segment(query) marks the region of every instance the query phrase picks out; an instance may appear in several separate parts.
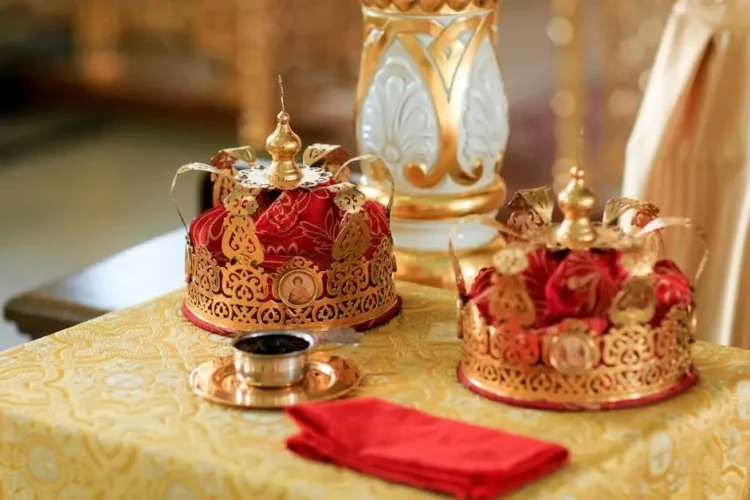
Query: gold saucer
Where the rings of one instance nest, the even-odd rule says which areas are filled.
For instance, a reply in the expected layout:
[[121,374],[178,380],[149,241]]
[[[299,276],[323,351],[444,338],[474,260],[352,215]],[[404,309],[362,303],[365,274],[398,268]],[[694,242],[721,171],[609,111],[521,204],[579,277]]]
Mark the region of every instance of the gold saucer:
[[326,352],[315,352],[310,355],[306,377],[300,384],[283,388],[260,388],[244,386],[237,379],[232,356],[212,360],[202,364],[193,370],[189,378],[189,383],[193,391],[198,395],[213,402],[234,407],[260,409],[274,409],[302,403],[330,400],[340,397],[357,387],[361,378],[356,366],[345,359]]

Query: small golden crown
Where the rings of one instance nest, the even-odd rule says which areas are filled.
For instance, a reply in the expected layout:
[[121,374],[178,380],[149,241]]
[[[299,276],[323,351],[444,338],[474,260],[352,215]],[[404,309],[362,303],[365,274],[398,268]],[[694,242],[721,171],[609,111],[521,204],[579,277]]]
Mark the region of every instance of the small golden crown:
[[[584,182],[583,170],[573,168],[570,183],[556,198],[565,218],[560,224],[552,222],[554,195],[549,187],[521,191],[510,199],[511,214],[507,224],[486,220],[508,238],[507,246],[494,256],[492,268],[484,269],[467,292],[457,259],[453,259],[459,285],[459,333],[463,347],[457,375],[466,387],[489,398],[524,406],[554,409],[600,409],[639,405],[662,399],[689,387],[698,377],[691,360],[690,348],[695,336],[695,310],[690,282],[673,262],[658,259],[662,251],[661,230],[675,226],[696,227],[687,219],[657,218],[658,210],[652,205],[623,197],[607,201],[601,223],[590,220],[597,198]],[[615,225],[623,214],[635,213],[629,224]]]
[[370,156],[349,159],[341,147],[316,144],[305,150],[303,166],[296,162],[302,143],[290,126],[290,118],[284,109],[282,88],[282,108],[275,131],[267,138],[266,147],[272,158],[270,165],[260,165],[249,147],[222,150],[213,157],[210,165],[195,163],[181,167],[175,175],[194,170],[211,172],[214,183],[214,207],[200,215],[189,225],[185,257],[187,296],[182,309],[188,319],[202,328],[219,334],[230,335],[261,329],[325,329],[336,326],[349,326],[359,329],[374,327],[392,318],[401,308],[394,281],[395,261],[390,230],[390,202],[385,206],[369,200],[351,183],[340,180],[353,161],[367,161],[387,179],[393,181],[384,163]]

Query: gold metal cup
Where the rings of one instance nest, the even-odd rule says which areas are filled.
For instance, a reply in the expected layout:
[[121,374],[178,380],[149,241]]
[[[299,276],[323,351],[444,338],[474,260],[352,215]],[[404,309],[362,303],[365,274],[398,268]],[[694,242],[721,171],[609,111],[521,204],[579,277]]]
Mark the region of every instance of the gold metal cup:
[[[263,388],[277,388],[291,386],[302,382],[307,372],[309,355],[315,344],[314,336],[301,331],[261,331],[239,337],[233,341],[234,353],[234,365],[237,378],[241,383],[247,386]],[[238,348],[239,344],[271,337],[284,337],[300,339],[307,343],[307,347],[291,352],[276,354],[260,354],[246,351]]]

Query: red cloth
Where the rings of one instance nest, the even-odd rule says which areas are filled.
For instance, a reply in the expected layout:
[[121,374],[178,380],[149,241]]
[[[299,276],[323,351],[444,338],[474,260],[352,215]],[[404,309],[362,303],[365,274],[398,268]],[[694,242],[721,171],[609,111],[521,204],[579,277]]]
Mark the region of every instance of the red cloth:
[[302,432],[288,439],[287,448],[304,458],[333,463],[388,480],[426,489],[448,493],[462,499],[486,499],[509,493],[562,467],[568,461],[568,451],[559,445],[437,417],[378,399],[360,398],[341,401],[288,407],[285,412],[301,426]]

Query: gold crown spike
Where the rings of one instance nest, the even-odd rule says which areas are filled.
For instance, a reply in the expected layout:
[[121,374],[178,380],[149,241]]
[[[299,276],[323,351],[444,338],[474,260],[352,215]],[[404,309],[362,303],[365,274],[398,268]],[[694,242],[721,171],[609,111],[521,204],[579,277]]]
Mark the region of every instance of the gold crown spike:
[[301,139],[290,127],[290,118],[285,109],[283,84],[281,76],[278,77],[282,110],[277,117],[277,126],[273,133],[266,139],[266,148],[272,159],[271,163],[266,172],[266,178],[271,185],[279,189],[290,190],[298,187],[303,177],[302,170],[295,160],[302,148]]

